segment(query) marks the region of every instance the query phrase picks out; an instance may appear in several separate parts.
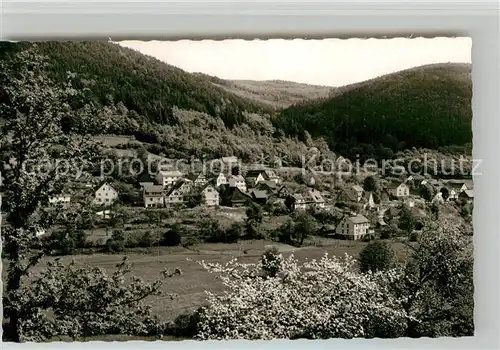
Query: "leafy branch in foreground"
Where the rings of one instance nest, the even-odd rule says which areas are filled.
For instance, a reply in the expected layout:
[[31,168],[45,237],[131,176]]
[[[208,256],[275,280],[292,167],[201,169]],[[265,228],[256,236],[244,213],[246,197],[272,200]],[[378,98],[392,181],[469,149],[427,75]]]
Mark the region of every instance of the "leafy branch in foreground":
[[[132,332],[132,323],[137,321],[134,299],[138,302],[155,289],[137,282],[125,285],[120,285],[124,270],[108,278],[104,271],[79,267],[73,264],[66,268],[58,263],[49,265],[34,282],[28,278],[43,256],[58,248],[58,235],[53,235],[53,239],[41,237],[36,233],[48,230],[61,220],[66,221],[67,234],[73,234],[83,223],[69,223],[84,218],[77,213],[61,212],[60,208],[47,210],[49,199],[62,193],[65,187],[80,176],[89,174],[101,155],[99,146],[91,142],[88,136],[88,122],[96,112],[96,107],[84,97],[87,91],[84,85],[76,89],[76,76],[68,71],[66,84],[62,86],[55,85],[48,77],[46,59],[37,53],[35,45],[27,50],[15,53],[11,60],[0,62],[0,169],[2,177],[2,199],[5,218],[2,228],[2,253],[7,262],[7,275],[3,297],[3,340],[17,342],[32,339],[40,340],[53,335],[83,335],[109,331]],[[110,296],[116,300],[104,306],[100,303],[109,301]],[[110,327],[110,322],[117,322],[115,328]],[[130,305],[122,310],[126,300]],[[142,310],[137,316],[146,317]],[[140,321],[136,326],[143,327]]]

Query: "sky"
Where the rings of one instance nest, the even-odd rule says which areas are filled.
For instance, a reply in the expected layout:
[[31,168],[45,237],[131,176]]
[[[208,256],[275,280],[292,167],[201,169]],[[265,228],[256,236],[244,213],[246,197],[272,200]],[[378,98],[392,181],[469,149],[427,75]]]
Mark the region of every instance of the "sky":
[[189,40],[171,41],[122,41],[120,44],[156,58],[189,72],[200,72],[224,79],[247,80],[285,80],[316,85],[341,86],[366,80],[382,75],[413,67],[427,64],[452,62],[471,63],[471,54],[472,42],[471,38],[413,38],[375,39],[339,39],[305,40],[301,39],[287,40],[282,39],[260,40],[233,40],[215,41],[211,40],[193,41]]

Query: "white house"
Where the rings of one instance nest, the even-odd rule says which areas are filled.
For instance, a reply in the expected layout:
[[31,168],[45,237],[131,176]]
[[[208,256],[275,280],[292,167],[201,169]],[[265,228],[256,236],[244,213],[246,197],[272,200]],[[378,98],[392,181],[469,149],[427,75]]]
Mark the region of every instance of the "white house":
[[308,204],[316,209],[323,209],[325,206],[325,201],[320,192],[315,190],[310,190],[308,193]]
[[208,206],[218,206],[219,204],[219,192],[211,185],[207,183],[208,184],[205,184],[202,190],[203,195],[204,193],[205,200],[205,204]]
[[292,196],[294,200],[294,210],[298,211],[299,210],[306,210],[306,203],[304,197],[300,194],[294,194]]
[[224,185],[228,183],[228,181],[225,175],[221,172],[216,179],[216,187],[221,187],[219,186]]
[[399,198],[400,197],[408,197],[410,194],[410,188],[404,183],[392,183],[387,186],[387,191],[392,195]]
[[109,205],[116,201],[118,198],[118,193],[112,186],[107,183],[105,183],[95,192],[95,196],[94,203],[98,205]]
[[336,234],[342,236],[343,236],[347,239],[352,240],[357,240],[362,238],[368,234],[369,226],[369,220],[362,215],[356,215],[358,216],[344,217],[339,224],[336,229]]
[[147,185],[143,187],[143,196],[145,208],[158,207],[163,207],[164,205],[164,190],[163,186],[159,185]]
[[52,205],[60,205],[65,208],[68,208],[70,204],[71,197],[70,195],[66,195],[63,194],[49,198],[49,203]]
[[160,170],[157,175],[156,177],[157,183],[162,185],[163,187],[167,187],[172,185],[182,178],[183,174],[180,171],[176,170],[172,170],[168,171]]
[[236,187],[240,189],[240,191],[245,192],[247,191],[246,183],[244,178],[240,175],[231,175],[228,180],[229,186],[232,187]]
[[206,177],[203,173],[200,173],[194,180],[194,185],[197,186],[203,186],[208,183],[208,181]]

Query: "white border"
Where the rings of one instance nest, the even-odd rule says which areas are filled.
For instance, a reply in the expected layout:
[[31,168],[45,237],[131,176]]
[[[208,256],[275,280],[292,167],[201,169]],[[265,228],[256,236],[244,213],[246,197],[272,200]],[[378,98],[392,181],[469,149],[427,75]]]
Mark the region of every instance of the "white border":
[[214,2],[204,1],[123,2],[79,1],[4,1],[0,3],[0,36],[2,40],[97,39],[117,41],[127,39],[159,40],[244,38],[248,39],[261,38],[382,37],[409,36],[471,36],[473,44],[473,158],[483,160],[480,168],[481,176],[475,176],[475,206],[474,213],[476,336],[469,338],[370,340],[280,341],[262,342],[235,341],[231,342],[162,342],[13,344],[7,343],[0,345],[5,349],[118,348],[205,348],[209,349],[258,348],[277,348],[286,347],[290,349],[314,348],[425,349],[499,349],[499,294],[498,290],[499,216],[499,145],[498,141],[499,121],[499,32],[498,1],[477,2],[385,1],[318,2],[314,1],[261,2],[225,1]]

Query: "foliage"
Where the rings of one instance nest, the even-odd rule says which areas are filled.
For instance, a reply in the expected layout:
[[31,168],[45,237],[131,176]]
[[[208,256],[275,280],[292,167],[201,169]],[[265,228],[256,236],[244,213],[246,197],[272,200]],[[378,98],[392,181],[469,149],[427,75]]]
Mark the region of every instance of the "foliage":
[[278,234],[279,241],[288,244],[294,245],[299,247],[303,245],[305,239],[316,233],[317,229],[317,226],[313,217],[307,213],[300,213],[280,226]]
[[182,236],[184,235],[185,231],[182,226],[178,224],[174,224],[164,235],[162,241],[159,243],[163,246],[176,246],[180,245],[182,240]]
[[300,140],[305,140],[305,129],[314,137],[328,137],[327,141],[332,150],[353,159],[359,154],[366,158],[387,158],[386,148],[393,152],[406,148],[423,147],[434,149],[440,146],[453,145],[462,145],[472,141],[471,127],[472,113],[471,103],[472,91],[471,66],[463,64],[436,64],[409,69],[337,89],[335,96],[300,103],[283,110],[274,123],[275,127],[283,129],[287,135],[298,136]]
[[[111,318],[112,324],[121,325],[113,316],[116,311],[113,304],[106,308],[96,308],[89,300],[95,303],[106,300],[106,291],[114,289],[113,279],[101,272],[98,278],[100,291],[98,296],[86,290],[88,286],[81,283],[87,278],[91,281],[95,275],[73,265],[66,268],[59,265],[42,270],[42,277],[34,284],[30,284],[28,278],[33,267],[37,265],[43,256],[61,248],[54,236],[42,239],[36,234],[41,230],[47,232],[62,219],[73,220],[79,217],[74,215],[61,216],[60,210],[48,207],[50,197],[61,194],[66,185],[93,170],[100,157],[100,148],[87,136],[97,110],[87,96],[89,89],[85,81],[80,81],[73,73],[64,71],[64,82],[57,86],[47,75],[48,66],[46,59],[37,52],[37,45],[32,45],[29,50],[21,51],[0,62],[0,169],[3,179],[2,183],[3,211],[6,222],[2,226],[2,252],[7,261],[3,306],[4,323],[3,340],[17,342],[32,339],[41,339],[56,334],[72,335],[88,331],[82,329],[82,322],[89,323],[94,330]],[[142,289],[132,284],[121,288],[122,297],[137,300],[141,297]],[[138,311],[137,317],[125,317],[130,327],[141,315],[140,309],[132,308],[134,313]],[[47,310],[52,310],[60,320],[53,322],[46,319]],[[67,232],[73,227],[76,232],[83,222],[65,225]],[[86,302],[91,306],[87,309],[78,309],[76,305],[87,306]],[[69,161],[71,165],[63,164],[63,160]],[[37,166],[46,165],[42,171]],[[122,312],[130,312],[125,307]],[[65,294],[70,287],[72,292]]]
[[[146,335],[155,334],[159,327],[159,321],[151,315],[150,308],[142,302],[147,297],[160,294],[161,279],[152,284],[146,283],[137,278],[127,278],[130,269],[125,260],[116,267],[116,271],[108,277],[104,269],[77,265],[73,262],[66,267],[60,260],[50,262],[40,277],[36,278],[31,285],[23,290],[22,302],[19,306],[20,312],[24,315],[22,323],[24,341],[41,341],[56,337],[67,336],[77,338],[108,334],[123,334]],[[45,312],[51,310],[50,315]]]
[[368,192],[378,192],[380,188],[380,186],[378,182],[375,178],[374,176],[368,176],[364,179],[363,184],[363,189]]
[[111,237],[106,242],[106,251],[109,252],[113,253],[122,252],[125,248],[125,237],[122,231],[120,230],[114,230]]
[[397,225],[391,223],[390,225],[386,225],[381,228],[380,233],[380,238],[384,239],[388,239],[399,236],[400,230],[397,226]]
[[205,203],[205,196],[203,192],[202,192],[197,188],[192,188],[184,197],[185,201],[188,208],[193,208],[201,205]]
[[418,222],[416,217],[408,206],[404,205],[400,213],[399,224],[399,228],[405,231],[409,234],[410,234],[414,231],[416,227]]
[[420,186],[420,193],[421,197],[428,201],[431,201],[434,197],[436,193],[435,192],[434,187],[431,186],[427,184]]
[[348,338],[369,336],[369,320],[376,320],[390,328],[399,327],[405,324],[405,314],[400,311],[400,301],[389,293],[389,286],[398,275],[393,271],[373,274],[360,274],[352,270],[354,261],[348,257],[343,261],[325,256],[321,259],[300,263],[292,255],[281,260],[281,271],[274,278],[265,272],[262,262],[255,264],[240,264],[235,259],[226,264],[214,264],[199,262],[205,269],[220,276],[227,292],[219,295],[208,293],[208,305],[202,309],[197,339],[246,339],[250,340],[284,338],[295,339],[299,338],[320,339],[337,337]]
[[360,253],[359,260],[360,268],[361,272],[365,273],[369,271],[375,272],[387,270],[393,267],[394,259],[394,252],[390,246],[387,242],[377,241],[373,241],[364,247]]
[[406,329],[406,336],[415,337],[464,336],[472,336],[474,331],[473,313],[474,315],[473,250],[471,238],[453,221],[441,219],[428,225],[418,237],[417,243],[405,268],[405,274],[396,285],[396,295],[403,295],[407,298],[403,305],[405,311],[420,321],[408,321]]

